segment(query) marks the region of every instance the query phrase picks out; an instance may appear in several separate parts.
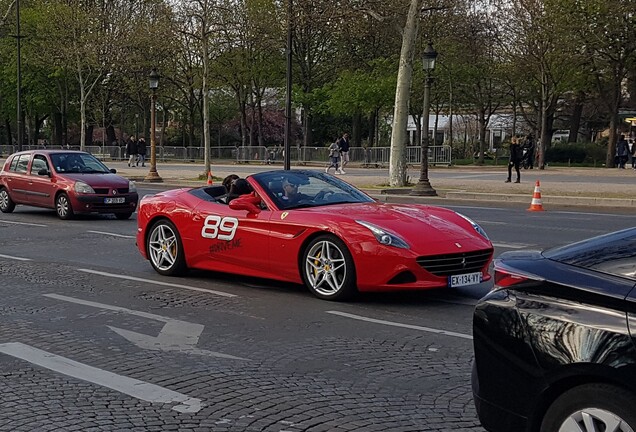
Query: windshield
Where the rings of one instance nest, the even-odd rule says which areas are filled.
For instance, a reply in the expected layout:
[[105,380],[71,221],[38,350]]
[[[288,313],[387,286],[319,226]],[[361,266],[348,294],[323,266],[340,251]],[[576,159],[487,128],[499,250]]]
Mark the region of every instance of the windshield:
[[71,152],[67,153],[53,153],[50,156],[55,172],[60,173],[110,173],[110,170],[100,161],[90,154],[77,152]]
[[371,198],[363,192],[343,181],[330,175],[309,170],[292,170],[288,171],[273,171],[255,174],[251,177],[262,186],[280,209],[292,209],[348,203],[374,202]]

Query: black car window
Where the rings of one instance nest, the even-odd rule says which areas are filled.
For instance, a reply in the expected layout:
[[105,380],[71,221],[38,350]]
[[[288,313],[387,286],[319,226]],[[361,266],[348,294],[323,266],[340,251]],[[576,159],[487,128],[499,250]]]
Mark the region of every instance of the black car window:
[[593,238],[562,247],[548,250],[543,253],[544,257],[560,262],[571,265],[631,279],[636,281],[636,228],[629,229]]
[[48,164],[45,157],[41,155],[35,155],[33,159],[32,165],[31,168],[31,175],[38,175],[38,172],[42,169],[47,169],[48,171]]
[[30,156],[29,154],[22,154],[24,155],[20,155],[17,164],[15,171],[19,173],[26,173]]

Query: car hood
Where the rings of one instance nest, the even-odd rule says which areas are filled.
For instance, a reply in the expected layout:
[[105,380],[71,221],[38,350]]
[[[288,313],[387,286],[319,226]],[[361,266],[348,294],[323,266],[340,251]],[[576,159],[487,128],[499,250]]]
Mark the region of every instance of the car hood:
[[370,223],[399,235],[405,239],[411,244],[417,244],[424,246],[437,242],[445,242],[470,239],[475,242],[475,247],[491,247],[490,242],[477,233],[470,223],[453,211],[440,207],[417,205],[371,203],[362,203],[358,204],[334,205],[326,207],[310,208],[309,211],[325,213],[325,218],[338,225],[348,219],[351,223],[360,220]]
[[66,173],[60,176],[73,181],[82,181],[93,187],[114,187],[123,188],[129,186],[129,180],[113,173],[103,174],[86,174]]

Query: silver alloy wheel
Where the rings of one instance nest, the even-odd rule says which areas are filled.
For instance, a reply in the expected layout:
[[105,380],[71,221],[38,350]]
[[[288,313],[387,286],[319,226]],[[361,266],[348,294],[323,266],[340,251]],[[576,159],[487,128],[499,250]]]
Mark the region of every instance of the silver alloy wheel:
[[338,293],[346,282],[347,268],[345,257],[339,247],[331,241],[324,240],[314,244],[308,252],[305,264],[305,272],[307,279],[315,291],[320,294],[326,296],[330,296]]
[[178,257],[178,244],[176,234],[170,227],[162,222],[154,227],[150,235],[149,242],[149,250],[150,258],[155,267],[160,270],[167,271],[173,267]]
[[0,190],[0,209],[5,210],[9,208],[10,198],[7,191],[5,189],[1,189],[3,190]]
[[62,194],[57,198],[56,203],[56,210],[59,217],[63,219],[67,217],[69,214],[70,204],[66,195]]
[[635,432],[625,421],[615,414],[607,410],[596,408],[586,408],[581,410],[576,411],[566,418],[560,427],[558,432]]

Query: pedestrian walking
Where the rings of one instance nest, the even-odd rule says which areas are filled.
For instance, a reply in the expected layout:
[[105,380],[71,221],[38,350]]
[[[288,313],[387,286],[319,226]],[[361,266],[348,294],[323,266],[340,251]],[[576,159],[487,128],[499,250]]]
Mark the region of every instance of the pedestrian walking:
[[520,164],[522,157],[522,150],[519,141],[519,136],[516,135],[512,137],[510,145],[510,153],[508,165],[508,176],[506,182],[507,183],[511,182],[512,169],[514,166],[517,175],[515,183],[520,183]]
[[344,167],[348,164],[349,160],[349,153],[350,147],[349,138],[349,134],[345,132],[337,141],[340,148],[340,159],[341,157],[340,172],[341,174],[345,174]]
[[629,154],[629,147],[624,134],[621,134],[617,143],[616,152],[616,156],[618,168],[625,169],[625,165],[628,160]]
[[338,140],[329,146],[329,166],[325,168],[325,172],[328,173],[330,168],[333,167],[335,168],[335,174],[345,174],[339,169],[340,155],[340,149],[339,145]]
[[140,161],[143,168],[145,165],[146,156],[147,152],[147,147],[145,141],[144,137],[140,138],[137,144],[138,156],[136,163],[138,167]]
[[533,134],[527,134],[524,144],[524,148],[526,152],[526,161],[523,168],[533,169],[534,162],[535,148],[535,142]]
[[126,153],[128,157],[128,166],[130,167],[134,167],[135,165],[138,154],[137,146],[137,142],[135,138],[136,137],[129,137],[126,146]]

